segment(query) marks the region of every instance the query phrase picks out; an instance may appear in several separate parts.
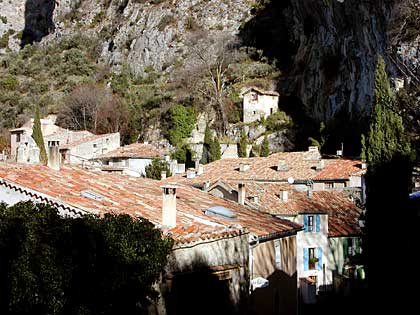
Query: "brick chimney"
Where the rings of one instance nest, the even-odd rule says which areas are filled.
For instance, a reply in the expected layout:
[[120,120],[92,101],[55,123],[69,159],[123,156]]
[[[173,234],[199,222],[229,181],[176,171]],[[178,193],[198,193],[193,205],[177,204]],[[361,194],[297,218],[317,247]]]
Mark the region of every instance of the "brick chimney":
[[242,205],[244,205],[245,201],[245,184],[243,183],[239,183],[238,186],[238,203]]
[[176,188],[178,188],[174,185],[165,185],[160,187],[164,188],[163,189],[162,208],[162,225],[166,227],[172,228],[176,226]]
[[60,170],[61,158],[59,151],[59,141],[48,141],[48,161],[47,166],[52,169],[57,171]]

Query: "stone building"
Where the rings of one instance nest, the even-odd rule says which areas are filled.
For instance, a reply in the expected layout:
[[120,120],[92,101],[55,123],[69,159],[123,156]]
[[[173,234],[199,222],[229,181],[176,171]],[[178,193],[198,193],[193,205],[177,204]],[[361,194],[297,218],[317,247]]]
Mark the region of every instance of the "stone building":
[[250,87],[243,90],[240,94],[243,99],[243,123],[250,123],[260,119],[263,117],[266,118],[273,113],[278,111],[279,93],[274,91],[264,91],[255,87]]

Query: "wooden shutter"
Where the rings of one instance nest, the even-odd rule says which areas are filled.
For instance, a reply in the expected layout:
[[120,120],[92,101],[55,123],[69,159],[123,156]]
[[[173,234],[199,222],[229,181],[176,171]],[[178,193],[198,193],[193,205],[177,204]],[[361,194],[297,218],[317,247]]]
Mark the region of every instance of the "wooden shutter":
[[318,247],[318,263],[317,268],[318,270],[322,270],[322,248],[320,247]]
[[316,232],[320,232],[320,215],[315,215],[316,225]]
[[304,253],[304,257],[303,255],[304,261],[304,269],[305,271],[309,270],[309,249],[307,248],[305,248],[303,249]]

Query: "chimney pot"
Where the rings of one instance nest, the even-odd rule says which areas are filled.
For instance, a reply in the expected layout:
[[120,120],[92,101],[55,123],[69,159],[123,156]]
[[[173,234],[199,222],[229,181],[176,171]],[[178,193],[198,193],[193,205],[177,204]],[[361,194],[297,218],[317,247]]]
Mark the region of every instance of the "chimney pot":
[[281,158],[278,162],[277,170],[280,171],[287,171],[287,165],[286,160],[282,159]]
[[288,191],[281,190],[279,195],[281,200],[284,201],[288,201]]
[[47,166],[52,169],[56,170],[60,170],[60,166],[61,160],[60,162],[59,145],[59,141],[48,141],[48,161]]
[[195,178],[196,173],[194,168],[188,168],[187,171],[187,178],[190,179]]
[[167,179],[166,178],[166,171],[162,171],[161,174],[161,180]]
[[309,198],[312,198],[313,196],[313,191],[312,187],[308,187],[307,194]]
[[172,228],[176,226],[176,188],[178,188],[174,185],[165,185],[161,187],[163,188],[163,189],[162,212],[162,225],[167,227]]
[[324,169],[325,165],[325,161],[321,159],[316,167],[316,170],[320,170]]
[[239,170],[240,172],[244,172],[248,170],[249,170],[250,166],[249,165],[244,163],[240,163],[239,166]]
[[246,204],[245,203],[245,184],[243,183],[239,183],[238,186],[238,203],[242,205]]

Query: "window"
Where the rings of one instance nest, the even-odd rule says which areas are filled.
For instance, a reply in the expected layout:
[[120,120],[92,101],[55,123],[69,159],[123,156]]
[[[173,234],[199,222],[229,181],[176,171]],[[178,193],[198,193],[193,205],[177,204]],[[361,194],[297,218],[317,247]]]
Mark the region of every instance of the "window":
[[18,133],[16,135],[16,142],[20,142],[21,140],[21,135],[22,134]]
[[322,270],[322,248],[320,247],[312,247],[308,248],[304,248],[304,269],[305,271],[312,270]]
[[333,189],[334,187],[334,183],[332,182],[325,182],[324,185],[325,189]]
[[316,269],[316,265],[317,259],[315,253],[315,248],[309,248],[309,269],[312,270]]
[[270,108],[270,115],[273,114],[273,108]]
[[254,101],[258,101],[258,94],[256,93],[252,93],[251,96],[251,100]]
[[356,253],[356,243],[354,238],[349,238],[348,241],[348,256],[354,256]]
[[97,144],[95,144],[97,143],[93,144],[93,148],[97,148]]
[[253,111],[254,116],[256,113],[256,111]]
[[314,217],[313,215],[309,215],[308,217],[308,221],[307,228],[308,232],[312,232],[313,230]]
[[311,214],[313,215],[304,215],[304,231],[307,232],[320,232],[320,215],[315,215]]

